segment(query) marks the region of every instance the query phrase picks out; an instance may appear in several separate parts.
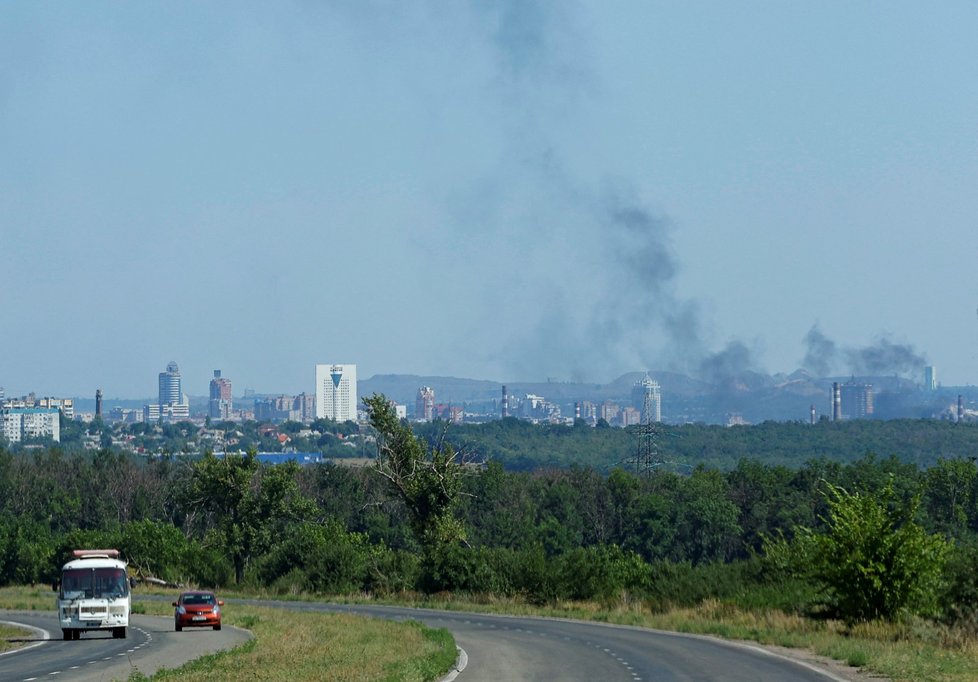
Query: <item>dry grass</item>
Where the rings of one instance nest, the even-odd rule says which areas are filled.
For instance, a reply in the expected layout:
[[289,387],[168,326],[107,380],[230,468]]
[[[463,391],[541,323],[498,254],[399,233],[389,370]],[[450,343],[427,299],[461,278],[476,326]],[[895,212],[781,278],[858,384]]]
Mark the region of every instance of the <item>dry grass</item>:
[[295,682],[319,680],[351,681],[398,680],[423,682],[434,679],[448,670],[455,658],[454,643],[448,633],[428,630],[416,623],[402,623],[347,615],[309,612],[294,612],[262,607],[235,606],[228,623],[250,628],[256,637],[253,643],[227,653],[206,657],[178,670],[158,673],[152,680],[200,681],[253,679],[274,682]]

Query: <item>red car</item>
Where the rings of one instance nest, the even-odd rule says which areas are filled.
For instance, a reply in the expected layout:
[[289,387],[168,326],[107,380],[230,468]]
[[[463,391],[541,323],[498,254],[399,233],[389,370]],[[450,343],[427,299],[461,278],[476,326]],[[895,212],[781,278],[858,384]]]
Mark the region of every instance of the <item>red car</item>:
[[221,607],[225,603],[216,598],[213,592],[203,591],[188,591],[181,594],[178,599],[172,604],[175,608],[174,617],[175,629],[178,633],[185,627],[211,627],[215,630],[221,630]]

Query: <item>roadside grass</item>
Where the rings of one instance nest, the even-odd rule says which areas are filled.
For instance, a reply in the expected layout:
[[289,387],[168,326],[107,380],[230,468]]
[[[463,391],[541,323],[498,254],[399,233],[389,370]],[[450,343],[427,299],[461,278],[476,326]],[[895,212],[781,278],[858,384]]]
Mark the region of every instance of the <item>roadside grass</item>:
[[[301,682],[318,680],[353,681],[381,680],[386,681],[426,682],[437,679],[451,668],[457,658],[454,640],[448,630],[427,628],[416,622],[396,622],[352,615],[310,612],[289,612],[279,609],[234,604],[225,608],[224,623],[249,629],[256,638],[232,650],[203,657],[176,669],[159,671],[150,678],[136,672],[129,680],[209,682],[217,680],[261,679],[271,682]],[[27,587],[0,588],[0,608],[23,610],[53,610],[54,598],[50,591]],[[170,601],[134,601],[134,610],[151,615],[172,616]],[[153,594],[175,596],[176,591],[152,590]]]
[[0,623],[0,652],[6,651],[17,647],[20,644],[8,640],[27,636],[30,634],[28,631]]
[[154,682],[177,680],[190,682],[255,678],[275,682],[295,682],[320,680],[353,681],[382,680],[386,681],[429,682],[446,673],[454,663],[456,656],[454,641],[448,630],[431,630],[416,622],[396,622],[350,615],[309,612],[287,612],[281,609],[235,605],[227,610],[225,617],[228,624],[249,628],[256,638],[233,650],[205,656],[174,670],[163,670],[148,678]]

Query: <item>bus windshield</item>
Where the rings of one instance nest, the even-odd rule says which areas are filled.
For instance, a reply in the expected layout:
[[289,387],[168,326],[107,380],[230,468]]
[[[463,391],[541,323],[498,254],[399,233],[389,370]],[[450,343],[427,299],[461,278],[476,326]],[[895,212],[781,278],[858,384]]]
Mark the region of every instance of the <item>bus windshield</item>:
[[119,568],[90,568],[86,569],[67,569],[63,571],[61,585],[61,597],[65,599],[94,598],[112,598],[123,597],[128,594],[128,583],[126,579],[126,570]]

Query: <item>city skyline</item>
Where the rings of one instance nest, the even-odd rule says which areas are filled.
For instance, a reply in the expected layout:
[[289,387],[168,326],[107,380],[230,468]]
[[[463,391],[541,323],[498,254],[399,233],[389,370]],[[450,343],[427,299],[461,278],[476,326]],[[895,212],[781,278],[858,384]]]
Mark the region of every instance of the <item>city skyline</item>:
[[238,387],[288,393],[313,392],[308,368],[324,357],[356,358],[363,377],[391,373],[512,380],[609,381],[628,372],[671,370],[712,381],[745,370],[787,374],[802,366],[825,375],[899,374],[918,380],[923,365],[936,366],[943,385],[978,385],[978,273],[975,269],[978,162],[978,65],[972,57],[978,6],[957,0],[932,7],[822,3],[817,6],[570,2],[412,3],[385,7],[322,3],[243,7],[229,2],[119,5],[53,4],[11,0],[0,5],[0,271],[7,278],[0,380],[9,393],[149,398],[160,366],[177,357],[188,393],[206,396],[210,372],[220,366]]

